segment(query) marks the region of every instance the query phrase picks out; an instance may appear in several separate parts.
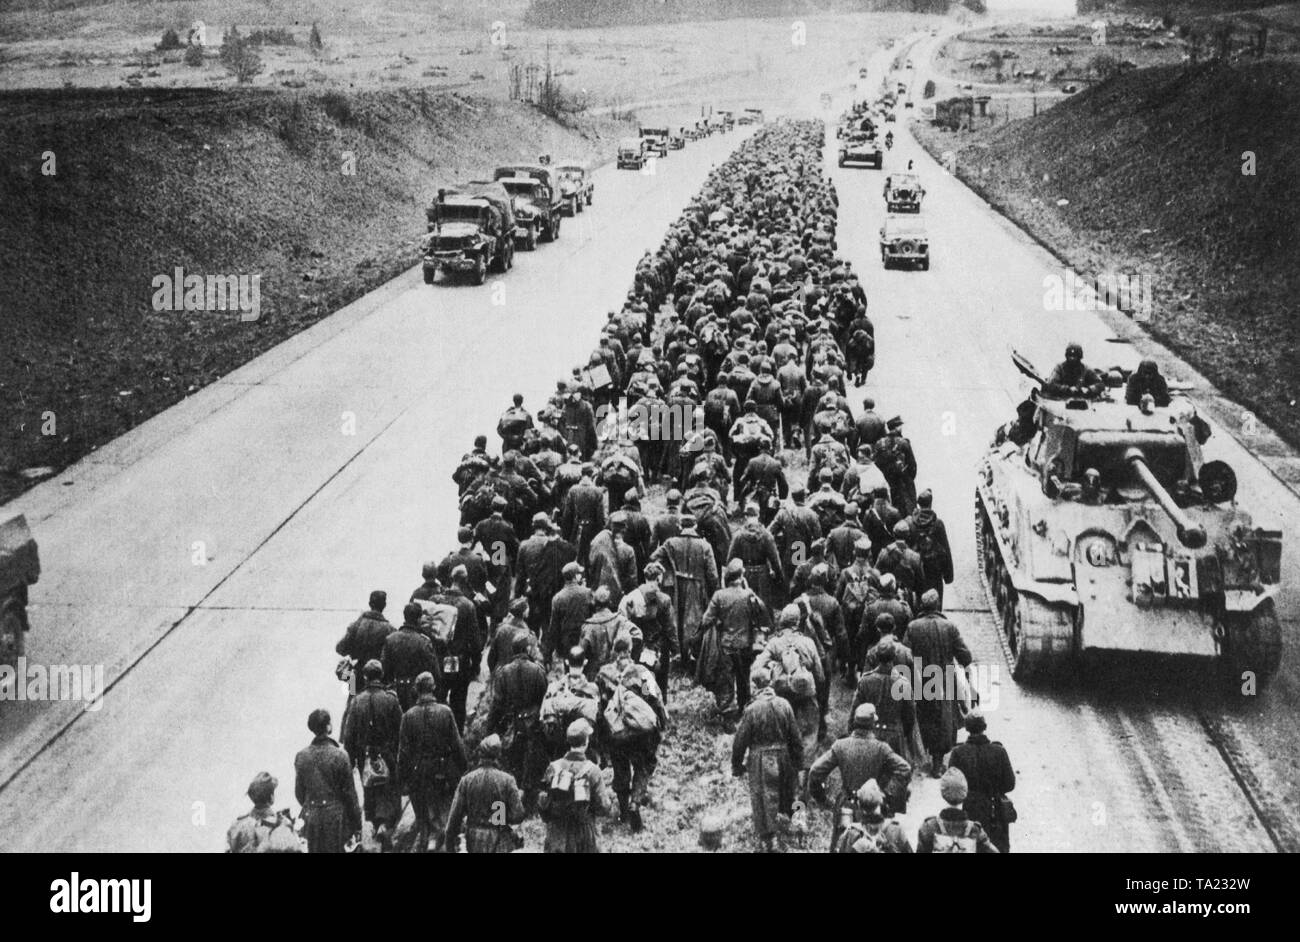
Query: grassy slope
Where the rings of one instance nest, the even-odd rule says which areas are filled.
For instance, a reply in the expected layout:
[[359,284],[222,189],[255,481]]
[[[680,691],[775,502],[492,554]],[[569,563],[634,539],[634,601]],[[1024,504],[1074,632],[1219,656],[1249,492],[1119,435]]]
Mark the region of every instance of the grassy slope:
[[[1268,60],[1234,65],[1212,63],[1190,71],[1176,67],[1142,70],[1122,76],[1032,118],[958,138],[921,127],[922,138],[937,152],[960,142],[957,170],[966,181],[1082,271],[1150,271],[1154,276],[1155,313],[1148,329],[1204,373],[1227,394],[1256,411],[1294,443],[1300,443],[1300,378],[1295,367],[1300,338],[1293,302],[1300,283],[1300,72],[1294,63]],[[1243,151],[1256,154],[1257,174],[1242,175]],[[1055,206],[1059,197],[1070,200],[1066,209]]]
[[[0,501],[23,486],[15,471],[35,465],[63,466],[317,320],[416,262],[415,241],[424,230],[423,207],[437,184],[507,159],[530,158],[543,151],[596,157],[619,132],[612,122],[593,120],[573,132],[524,107],[406,90],[325,96],[278,93],[154,92],[148,102],[139,92],[21,93],[0,97],[0,256],[0,413]],[[240,323],[236,314],[154,312],[150,279],[178,266],[196,273],[262,273],[262,317],[256,323]],[[57,435],[40,435],[44,412],[56,413]],[[55,153],[57,175],[40,174],[42,153]],[[343,151],[356,153],[356,175],[341,174]]]

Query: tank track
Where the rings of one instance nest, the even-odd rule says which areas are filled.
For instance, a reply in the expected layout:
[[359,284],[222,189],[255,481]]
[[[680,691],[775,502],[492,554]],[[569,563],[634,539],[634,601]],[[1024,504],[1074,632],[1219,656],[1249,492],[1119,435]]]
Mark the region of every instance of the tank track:
[[1075,656],[1074,617],[1068,606],[1050,604],[1038,598],[1018,593],[1013,586],[986,510],[977,492],[976,501],[976,539],[980,576],[990,607],[997,617],[999,637],[1014,679],[1023,683],[1048,679],[1066,673]]

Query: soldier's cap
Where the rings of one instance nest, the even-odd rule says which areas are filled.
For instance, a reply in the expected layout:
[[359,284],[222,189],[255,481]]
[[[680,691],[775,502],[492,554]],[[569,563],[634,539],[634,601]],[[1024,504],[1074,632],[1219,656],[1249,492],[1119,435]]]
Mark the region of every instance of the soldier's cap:
[[612,593],[608,586],[601,584],[593,591],[593,598],[596,605],[608,607],[611,603]]
[[491,505],[491,509],[494,511],[504,511],[508,506],[508,502],[504,497],[497,495],[492,498]]
[[891,573],[883,573],[880,577],[880,584],[882,591],[892,592],[896,589],[897,585],[896,577]]
[[533,640],[531,632],[518,634],[512,641],[511,646],[512,654],[516,655],[528,652],[532,646]]
[[872,490],[872,498],[887,499],[889,496],[889,490],[887,486],[883,485],[879,485]]
[[498,758],[502,750],[502,742],[499,735],[493,733],[484,738],[479,744],[478,749],[480,757],[485,758]]
[[468,543],[473,537],[473,529],[468,526],[460,526],[457,531],[458,541],[461,543]]
[[859,506],[855,501],[851,501],[846,505],[844,513],[847,518],[856,518],[860,510]]
[[806,497],[807,492],[805,487],[802,485],[795,485],[791,487],[791,496],[796,500],[801,500]]
[[877,722],[877,714],[876,707],[871,703],[863,703],[857,707],[853,715],[853,724],[854,728],[865,729],[874,728]]
[[697,522],[695,515],[689,514],[682,514],[680,518],[680,523],[683,530],[694,528]]
[[927,488],[917,495],[917,505],[926,509],[932,505],[933,497],[932,491]]
[[920,607],[922,612],[937,612],[940,606],[939,595],[936,589],[928,589],[922,595],[920,601]]
[[745,516],[750,517],[758,517],[760,510],[758,504],[750,502],[745,505],[744,512]]
[[869,555],[871,547],[870,541],[865,538],[860,538],[853,543],[853,549],[855,554],[865,556]]
[[759,373],[764,374],[770,374],[772,371],[772,364],[770,360],[764,357],[759,364]]
[[437,563],[433,561],[427,561],[422,566],[422,578],[429,580],[435,579],[437,574]]
[[627,514],[620,510],[613,513],[609,516],[609,524],[611,529],[622,529],[626,527],[628,520]]
[[625,504],[639,506],[640,501],[640,497],[638,493],[635,489],[630,489],[624,493],[624,500]]
[[422,607],[415,602],[408,602],[403,609],[403,620],[405,625],[410,626],[417,626],[423,613]]
[[682,494],[679,489],[673,488],[668,491],[665,496],[666,503],[669,505],[679,504],[682,499]]
[[820,481],[825,482],[832,481],[834,476],[832,469],[824,467],[819,470],[818,476]]
[[591,462],[584,462],[581,467],[581,473],[585,476],[595,474],[595,465]]
[[468,579],[468,570],[466,566],[462,564],[457,564],[452,570],[450,575],[453,581]]
[[528,602],[526,598],[520,597],[511,602],[508,610],[510,615],[518,617],[522,617],[528,612]]
[[544,526],[549,529],[551,526],[551,520],[548,514],[544,511],[538,511],[533,515],[531,523],[534,528]]
[[794,627],[798,625],[801,619],[802,615],[800,608],[797,605],[791,604],[784,607],[781,611],[778,617],[778,625],[783,628],[788,627]]
[[382,662],[374,657],[365,662],[362,668],[362,676],[367,682],[382,679],[384,673]]
[[895,416],[887,421],[886,425],[888,429],[893,430],[900,428],[903,424],[903,419],[899,416]]
[[906,518],[897,522],[893,528],[893,535],[897,538],[904,539],[912,534],[912,527]]
[[971,711],[967,716],[965,722],[965,727],[968,733],[973,734],[981,734],[985,732],[987,728],[987,722],[982,712],[976,709]]
[[592,731],[591,727],[587,720],[581,718],[576,720],[568,726],[566,733],[566,743],[570,746],[582,746],[587,743]]
[[873,452],[873,446],[868,443],[864,442],[859,445],[857,449],[859,457],[870,460]]
[[[885,640],[878,643],[876,647],[876,656],[881,663],[892,663],[895,659],[897,655],[896,645],[891,641]],[[892,629],[892,616],[886,616],[891,618],[891,631]]]
[[869,397],[865,397],[862,402],[864,408],[868,410],[874,410],[875,406],[875,400]]
[[478,449],[485,449],[487,445],[487,437],[484,435],[477,435],[474,440],[474,447]]
[[660,578],[664,575],[665,571],[663,566],[657,562],[651,561],[643,569],[643,577],[647,580],[652,580]]
[[942,799],[950,805],[960,805],[965,801],[968,794],[968,782],[961,770],[951,766],[944,774],[940,781],[940,790]]
[[254,778],[248,787],[247,792],[248,797],[256,805],[263,805],[268,804],[273,800],[278,783],[277,779],[267,772],[260,772]]
[[729,561],[726,566],[724,576],[728,581],[732,581],[744,575],[744,565],[743,561],[737,558]]
[[583,567],[575,561],[571,561],[562,566],[562,576],[566,578],[583,573]]
[[567,447],[567,453],[571,456],[576,456],[580,454],[580,447],[576,444],[569,444]]
[[316,736],[325,735],[330,726],[331,720],[329,712],[322,708],[318,708],[310,712],[307,723],[309,730]]
[[749,677],[751,689],[755,691],[769,687],[771,683],[771,676],[767,669],[761,668],[752,672]]
[[501,461],[503,466],[508,467],[512,467],[516,464],[518,456],[518,452],[514,450],[506,452],[502,457]]
[[875,779],[868,779],[855,793],[860,813],[865,815],[879,810],[884,800],[884,795],[879,785]]

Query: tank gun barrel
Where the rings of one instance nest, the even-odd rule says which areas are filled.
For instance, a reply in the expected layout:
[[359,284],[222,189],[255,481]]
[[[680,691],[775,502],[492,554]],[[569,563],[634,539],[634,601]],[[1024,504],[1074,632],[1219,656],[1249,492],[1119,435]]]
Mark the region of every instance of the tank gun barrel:
[[1136,472],[1149,492],[1176,525],[1176,530],[1179,540],[1190,549],[1198,549],[1206,545],[1207,537],[1204,529],[1188,519],[1186,515],[1156,478],[1148,466],[1141,450],[1137,448],[1129,448],[1125,454],[1125,460]]

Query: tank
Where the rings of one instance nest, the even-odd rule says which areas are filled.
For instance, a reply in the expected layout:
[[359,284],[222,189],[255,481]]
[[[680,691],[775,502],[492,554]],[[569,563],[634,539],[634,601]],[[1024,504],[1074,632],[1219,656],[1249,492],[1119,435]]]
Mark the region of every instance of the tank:
[[[1214,659],[1226,684],[1245,693],[1264,687],[1278,670],[1282,644],[1275,603],[1279,588],[1282,532],[1255,526],[1250,515],[1236,504],[1236,477],[1224,461],[1204,461],[1201,448],[1210,431],[1188,399],[1175,391],[1168,406],[1156,406],[1149,396],[1136,406],[1106,392],[1097,399],[1051,400],[1036,388],[1019,412],[1024,421],[1001,432],[980,463],[976,493],[976,540],[983,576],[1012,659],[1012,673],[1017,682],[1053,677],[1078,669],[1079,656],[1088,651],[1129,652]],[[1017,356],[1017,365],[1042,386],[1041,378]],[[1112,372],[1111,387],[1125,378]]]

